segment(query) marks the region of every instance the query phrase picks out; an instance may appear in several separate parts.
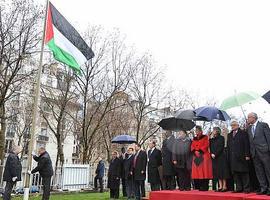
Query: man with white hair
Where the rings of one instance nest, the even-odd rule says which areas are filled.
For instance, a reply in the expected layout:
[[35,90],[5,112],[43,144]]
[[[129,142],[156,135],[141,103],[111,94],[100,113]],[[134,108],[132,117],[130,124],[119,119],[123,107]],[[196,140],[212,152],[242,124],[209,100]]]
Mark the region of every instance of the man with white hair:
[[22,149],[20,146],[13,146],[12,150],[10,151],[6,162],[5,167],[3,178],[3,181],[6,181],[5,192],[4,190],[3,199],[6,200],[10,200],[11,198],[11,194],[13,187],[16,183],[17,181],[21,181],[21,177],[22,167],[21,163],[19,159],[18,154],[21,153]]
[[33,173],[39,172],[39,173],[42,178],[43,189],[43,193],[42,200],[49,200],[50,196],[51,177],[53,176],[53,171],[52,162],[48,153],[45,148],[46,147],[40,147],[38,151],[39,156],[33,155],[33,159],[38,162],[38,163],[37,167],[33,169],[30,173],[35,174]]
[[248,124],[250,125],[248,128],[248,132],[250,145],[250,149],[254,164],[257,177],[260,184],[260,191],[257,192],[258,195],[266,194],[270,196],[270,131],[269,127],[267,123],[261,122],[258,121],[258,117],[256,113],[253,112],[248,114]]
[[237,121],[232,121],[231,124],[232,131],[228,134],[227,145],[228,152],[230,163],[230,165],[234,180],[236,184],[236,189],[233,191],[237,193],[241,192],[248,193],[250,192],[250,184],[249,169],[249,165],[248,163],[250,159],[249,145],[248,140],[248,136],[245,130],[240,129],[239,124]]

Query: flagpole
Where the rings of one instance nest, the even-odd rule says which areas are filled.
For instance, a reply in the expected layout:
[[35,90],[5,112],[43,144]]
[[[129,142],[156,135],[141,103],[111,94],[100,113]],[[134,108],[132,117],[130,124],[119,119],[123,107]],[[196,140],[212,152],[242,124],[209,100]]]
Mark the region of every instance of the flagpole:
[[27,169],[26,178],[24,186],[24,200],[28,200],[29,198],[30,183],[31,183],[30,179],[31,175],[27,173],[29,169],[30,171],[32,167],[32,154],[34,143],[36,131],[36,127],[38,115],[38,105],[40,98],[40,90],[41,80],[41,76],[43,61],[44,46],[45,38],[46,25],[48,9],[49,4],[49,0],[46,0],[46,6],[44,23],[42,39],[41,50],[39,64],[38,71],[36,79],[36,84],[34,97],[34,101],[32,117],[32,125],[30,135],[30,139],[28,147]]

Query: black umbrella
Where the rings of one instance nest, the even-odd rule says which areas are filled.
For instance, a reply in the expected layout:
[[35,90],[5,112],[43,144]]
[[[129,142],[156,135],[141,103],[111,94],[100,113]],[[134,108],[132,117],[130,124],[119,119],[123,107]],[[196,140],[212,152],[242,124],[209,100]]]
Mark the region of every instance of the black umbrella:
[[196,116],[196,114],[194,110],[189,109],[185,110],[181,109],[177,111],[176,110],[175,117],[175,118],[179,119],[183,119],[197,121],[210,121],[207,118],[199,116]]
[[184,130],[186,131],[190,130],[195,127],[195,123],[193,121],[184,119],[178,119],[174,117],[171,117],[163,119],[157,124],[165,130],[169,130],[174,131]]
[[270,105],[270,91],[269,91],[262,96]]
[[177,111],[176,110],[175,117],[175,118],[180,119],[193,120],[195,117],[196,116],[194,111],[192,110],[188,110],[190,109],[186,110],[181,109]]

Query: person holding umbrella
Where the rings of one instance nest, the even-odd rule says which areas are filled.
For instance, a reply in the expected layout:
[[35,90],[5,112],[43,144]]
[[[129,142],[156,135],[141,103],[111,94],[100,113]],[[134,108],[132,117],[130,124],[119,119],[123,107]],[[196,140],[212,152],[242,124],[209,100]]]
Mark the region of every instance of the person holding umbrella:
[[182,130],[178,132],[178,135],[173,145],[173,149],[172,158],[175,169],[177,176],[179,185],[179,189],[182,191],[184,190],[188,191],[191,190],[191,166],[192,162],[191,145],[191,140],[187,134],[187,132]]
[[124,160],[123,168],[124,172],[124,176],[126,185],[126,189],[127,197],[128,200],[134,198],[134,183],[133,176],[132,167],[134,156],[133,151],[134,153],[134,151],[133,147],[128,147],[125,159]]
[[174,167],[172,161],[172,147],[175,141],[175,138],[171,131],[165,131],[165,138],[163,141],[161,152],[162,154],[162,169],[164,181],[162,188],[162,189],[167,190],[171,190],[175,189],[176,185],[175,178],[175,172]]
[[209,140],[207,135],[203,135],[202,127],[200,126],[196,126],[196,136],[193,140],[191,146],[191,152],[193,153],[192,170],[192,179],[194,179],[194,183],[195,189],[197,189],[201,191],[208,191],[209,187],[209,179],[213,179],[212,168],[212,162],[209,150]]

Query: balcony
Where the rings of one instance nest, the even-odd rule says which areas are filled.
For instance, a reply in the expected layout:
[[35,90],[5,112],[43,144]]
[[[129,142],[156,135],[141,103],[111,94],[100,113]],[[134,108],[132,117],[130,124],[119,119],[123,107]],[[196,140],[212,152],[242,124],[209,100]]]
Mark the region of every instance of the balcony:
[[44,135],[38,135],[37,141],[40,142],[48,142],[49,141],[49,137]]

